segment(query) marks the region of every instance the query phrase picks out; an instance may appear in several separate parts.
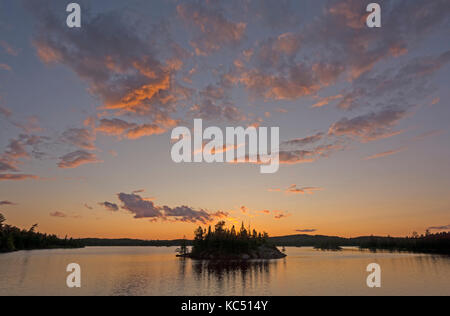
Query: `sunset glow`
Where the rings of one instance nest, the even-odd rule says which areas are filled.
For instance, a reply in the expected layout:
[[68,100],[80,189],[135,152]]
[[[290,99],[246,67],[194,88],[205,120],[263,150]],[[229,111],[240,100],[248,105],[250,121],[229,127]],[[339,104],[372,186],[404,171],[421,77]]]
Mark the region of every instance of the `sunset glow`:
[[[192,238],[194,229],[224,220],[228,226],[245,224],[275,236],[307,233],[347,237],[374,235],[408,236],[414,232],[439,231],[450,223],[450,148],[449,144],[450,82],[449,0],[379,1],[383,7],[382,27],[371,29],[365,25],[367,1],[279,1],[265,1],[257,5],[255,1],[79,1],[82,10],[81,28],[67,28],[65,1],[0,1],[0,211],[11,225],[27,228],[38,222],[39,231],[74,237],[160,239]],[[225,131],[226,127],[280,127],[279,169],[276,173],[261,174],[259,162],[227,163],[175,163],[171,157],[171,131],[181,125],[193,130],[195,119],[203,119],[203,128],[216,126]],[[223,153],[246,148],[241,144],[224,143],[211,153]]]

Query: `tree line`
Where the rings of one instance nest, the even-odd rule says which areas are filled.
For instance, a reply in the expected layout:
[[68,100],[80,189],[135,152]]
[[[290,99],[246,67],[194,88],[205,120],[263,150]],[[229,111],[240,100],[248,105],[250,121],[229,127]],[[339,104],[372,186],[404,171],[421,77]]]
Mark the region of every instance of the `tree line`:
[[36,231],[38,225],[36,224],[29,229],[21,229],[17,227],[5,224],[6,219],[3,214],[0,214],[0,252],[9,252],[21,250],[46,249],[59,248],[80,248],[85,246],[78,240],[65,238],[61,239],[55,235],[43,234]]
[[450,232],[439,232],[434,234],[427,231],[426,233],[419,236],[416,232],[412,236],[403,238],[383,237],[376,237],[372,236],[359,240],[359,247],[363,249],[369,249],[374,250],[381,249],[386,250],[431,253],[446,254],[450,254]]
[[221,221],[216,224],[213,230],[210,225],[207,230],[199,226],[195,231],[195,237],[193,243],[192,254],[196,254],[211,250],[223,253],[234,253],[232,254],[246,253],[268,243],[269,235],[265,232],[257,232],[249,227],[245,229],[244,222],[238,232],[233,224],[232,229],[225,228],[225,221]]

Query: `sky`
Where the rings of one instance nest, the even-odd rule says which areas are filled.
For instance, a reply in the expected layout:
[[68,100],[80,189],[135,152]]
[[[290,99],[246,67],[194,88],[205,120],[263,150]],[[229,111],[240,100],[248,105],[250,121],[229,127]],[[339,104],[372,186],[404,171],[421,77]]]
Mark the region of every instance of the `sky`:
[[[68,1],[30,0],[11,1],[0,0],[0,211],[11,224],[26,228],[38,222],[40,231],[76,237],[171,239],[192,236],[195,228],[225,220],[228,226],[245,224],[271,235],[313,234],[346,236],[375,235],[404,236],[416,232],[448,230],[450,221],[450,137],[449,133],[450,29],[450,1],[402,0],[380,1],[382,27],[373,29],[366,26],[366,7],[372,1],[358,0],[321,1],[253,0],[208,1],[144,0],[78,1],[81,7],[81,28],[70,28],[66,25]],[[250,163],[174,163],[171,158],[171,131],[178,126],[192,127],[194,119],[202,118],[204,127],[280,127],[280,170],[273,174],[261,174],[258,166]]]

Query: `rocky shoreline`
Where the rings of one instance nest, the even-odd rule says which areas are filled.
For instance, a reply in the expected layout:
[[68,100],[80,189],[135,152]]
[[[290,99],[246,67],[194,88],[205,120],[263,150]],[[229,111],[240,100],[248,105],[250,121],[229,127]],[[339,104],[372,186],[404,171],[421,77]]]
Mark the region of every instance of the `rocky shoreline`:
[[182,255],[177,255],[177,257],[181,257],[194,259],[199,260],[241,260],[264,259],[281,259],[287,256],[275,247],[261,246],[256,249],[241,253],[229,253],[221,252],[217,250],[206,250],[199,253],[190,253]]

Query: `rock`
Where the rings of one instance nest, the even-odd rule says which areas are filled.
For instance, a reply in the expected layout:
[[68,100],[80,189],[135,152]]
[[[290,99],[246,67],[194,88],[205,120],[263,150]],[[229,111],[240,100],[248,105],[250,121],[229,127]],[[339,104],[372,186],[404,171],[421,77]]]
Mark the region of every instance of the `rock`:
[[253,259],[280,259],[286,257],[286,255],[278,250],[275,246],[266,245],[256,248],[258,249],[251,250],[247,253],[226,253],[218,251],[213,249],[204,251],[200,253],[195,254],[189,253],[186,257],[193,259],[204,260],[241,260],[245,261]]

